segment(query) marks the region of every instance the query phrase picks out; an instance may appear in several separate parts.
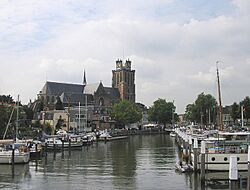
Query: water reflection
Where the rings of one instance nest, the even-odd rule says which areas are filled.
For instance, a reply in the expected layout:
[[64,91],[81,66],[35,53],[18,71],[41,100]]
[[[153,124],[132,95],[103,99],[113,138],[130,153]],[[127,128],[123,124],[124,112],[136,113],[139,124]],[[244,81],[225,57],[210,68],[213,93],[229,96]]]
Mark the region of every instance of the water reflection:
[[23,165],[15,165],[14,170],[14,176],[13,173],[12,166],[10,165],[0,165],[0,188],[8,188],[12,189],[14,187],[18,188],[22,183],[23,181],[28,179],[32,177],[31,176],[29,169],[29,165],[27,164]]
[[[68,152],[69,151],[60,152],[55,154],[52,152],[48,153],[47,157],[37,161],[33,161],[26,165],[17,165],[15,168],[15,177],[12,178],[11,166],[7,165],[0,165],[0,188],[5,189],[80,189],[158,189],[192,189],[196,190],[203,189],[212,189],[216,188],[223,189],[228,189],[228,184],[220,184],[216,181],[211,180],[201,185],[200,180],[199,174],[184,174],[176,172],[174,166],[179,157],[179,153],[174,141],[169,135],[149,135],[145,136],[133,136],[128,139],[104,143],[104,142],[94,144],[89,147],[85,147],[81,150]],[[206,179],[212,179],[216,174],[207,174]],[[222,176],[216,176],[219,178]],[[206,185],[204,188],[202,185]]]

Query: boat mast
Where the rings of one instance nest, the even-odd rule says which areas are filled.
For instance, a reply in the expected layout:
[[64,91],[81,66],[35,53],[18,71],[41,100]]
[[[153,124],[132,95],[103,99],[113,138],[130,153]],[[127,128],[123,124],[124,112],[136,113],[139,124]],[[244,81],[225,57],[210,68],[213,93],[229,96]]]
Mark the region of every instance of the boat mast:
[[81,109],[80,111],[81,105],[79,101],[78,113],[79,111],[78,115],[79,114],[78,120],[79,124],[78,122],[79,128],[79,132],[81,132],[81,122],[80,121],[81,117],[80,119]]
[[16,125],[16,129],[15,140],[17,140],[18,133],[19,119],[19,95],[18,93],[17,106],[17,112]]
[[218,89],[219,103],[219,118],[220,124],[219,122],[220,128],[220,129],[222,132],[224,128],[223,123],[222,107],[221,98],[220,84],[219,75],[218,65],[219,61],[216,62],[217,70],[217,79]]
[[241,119],[242,129],[244,126],[244,109],[242,104],[241,109]]
[[88,122],[88,110],[87,99],[87,95],[86,93],[85,103],[85,107],[86,111],[85,109],[86,117],[86,123],[85,126],[86,124],[86,129],[85,129],[87,132]]

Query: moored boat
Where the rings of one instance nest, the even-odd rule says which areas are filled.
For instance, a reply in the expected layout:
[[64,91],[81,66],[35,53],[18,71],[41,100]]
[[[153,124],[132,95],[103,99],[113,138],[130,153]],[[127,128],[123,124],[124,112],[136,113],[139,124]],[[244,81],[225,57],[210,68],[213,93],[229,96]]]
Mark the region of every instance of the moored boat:
[[171,132],[170,135],[172,137],[176,137],[176,133],[175,132]]
[[83,145],[81,138],[79,136],[79,139],[72,138],[67,141],[61,140],[62,139],[50,138],[46,139],[45,142],[42,143],[42,147],[46,148],[48,150],[53,150],[70,149],[81,149]]
[[[248,136],[250,136],[250,133],[242,132],[220,132],[216,138],[212,137],[205,139],[206,145],[205,164],[206,170],[215,171],[228,171],[229,169],[230,156],[236,156],[237,158],[237,165],[239,171],[243,171],[248,170],[248,144],[249,144],[248,140]],[[201,155],[199,155],[198,158],[198,168],[200,168],[201,162]],[[192,160],[194,160],[193,155],[192,156]]]
[[[14,150],[14,164],[25,164],[29,162],[30,158],[30,153],[27,147],[20,147]],[[0,164],[12,164],[12,149],[7,148],[5,147],[1,147],[0,150]]]

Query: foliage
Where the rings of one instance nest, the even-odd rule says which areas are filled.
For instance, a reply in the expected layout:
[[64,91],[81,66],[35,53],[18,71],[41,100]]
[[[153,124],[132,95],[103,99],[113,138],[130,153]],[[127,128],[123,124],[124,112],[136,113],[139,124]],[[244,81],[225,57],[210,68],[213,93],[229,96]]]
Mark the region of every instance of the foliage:
[[61,129],[63,127],[64,121],[60,115],[60,118],[59,118],[57,123],[55,127],[57,131],[58,130]]
[[7,95],[0,95],[0,102],[3,103],[13,104],[14,103],[13,98],[9,95],[5,96]]
[[55,109],[58,110],[64,110],[64,107],[62,102],[60,98],[60,97],[57,96],[56,104],[55,105]]
[[[0,138],[2,139],[3,136],[6,129],[9,118],[11,114],[13,108],[12,107],[2,106],[0,108]],[[11,121],[13,122],[14,121],[13,116]]]
[[216,100],[213,96],[209,94],[205,95],[204,92],[200,94],[199,94],[197,98],[193,104],[188,104],[186,107],[186,114],[185,112],[186,117],[189,121],[202,123],[204,124],[208,124],[208,122],[209,112],[213,121],[215,121],[215,113],[216,109],[215,109],[217,104]]
[[38,100],[36,100],[36,104],[34,112],[39,112],[43,111],[45,106],[44,107],[44,102],[40,99]]
[[240,113],[240,108],[239,103],[238,105],[235,101],[231,107],[231,110],[230,115],[232,118],[234,122],[235,124],[238,117],[239,119]]
[[250,117],[250,100],[249,96],[246,96],[244,100],[240,102],[240,105],[242,105],[244,109],[244,117],[247,121],[247,126],[248,124],[248,120]]
[[131,102],[124,100],[116,104],[111,108],[111,115],[112,119],[114,119],[118,124],[123,125],[121,126],[127,125],[138,122],[139,121],[142,119],[142,114],[140,110],[137,105]]
[[165,127],[166,125],[166,123],[172,123],[172,120],[173,114],[175,111],[175,107],[173,103],[174,102],[166,102],[166,100],[164,99],[160,99],[160,98],[154,102],[152,107],[149,108],[149,112],[148,113],[149,117],[149,121],[155,121],[155,122],[160,124],[164,124]]
[[[0,137],[2,138],[6,129],[8,130],[7,131],[6,136],[6,138],[12,138],[14,128],[15,129],[16,129],[17,123],[17,109],[11,105],[1,105],[0,110]],[[18,132],[17,137],[19,137],[19,134],[26,130],[27,125],[28,126],[26,113],[25,112],[22,105],[19,107],[18,126]],[[9,119],[10,121],[8,128],[9,129],[7,129],[7,126]],[[13,112],[12,116],[11,118],[11,114]]]
[[33,128],[42,129],[42,125],[39,120],[36,120],[32,125]]
[[52,128],[48,122],[47,121],[43,127],[44,127],[44,132],[47,134],[51,135],[52,133]]
[[26,119],[30,121],[33,119],[33,114],[34,114],[32,109],[26,105],[23,106],[23,111],[24,111],[26,115]]

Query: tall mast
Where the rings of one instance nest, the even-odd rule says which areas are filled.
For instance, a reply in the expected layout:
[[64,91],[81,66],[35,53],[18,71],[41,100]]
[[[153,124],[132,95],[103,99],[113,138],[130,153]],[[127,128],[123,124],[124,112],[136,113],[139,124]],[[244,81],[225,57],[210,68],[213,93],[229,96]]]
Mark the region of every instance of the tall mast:
[[219,103],[219,121],[220,129],[222,132],[224,128],[223,123],[222,107],[221,98],[220,82],[219,75],[218,65],[219,61],[216,62],[217,70],[217,77],[218,89]]
[[19,121],[19,95],[18,93],[17,106],[17,113],[16,118],[17,116],[16,121],[16,130],[15,139],[16,141],[18,137],[18,133]]
[[80,122],[78,123],[79,127],[79,132],[81,132],[81,125],[79,124],[81,124],[80,121],[81,117],[80,119],[81,109],[80,111],[81,105],[79,101],[78,113],[79,111],[78,115],[79,114],[78,120],[79,118],[78,122]]
[[86,124],[86,129],[87,131],[88,123],[88,112],[87,99],[87,95],[86,93],[85,103],[85,107],[86,111],[85,109],[86,115],[86,123],[85,126]]

